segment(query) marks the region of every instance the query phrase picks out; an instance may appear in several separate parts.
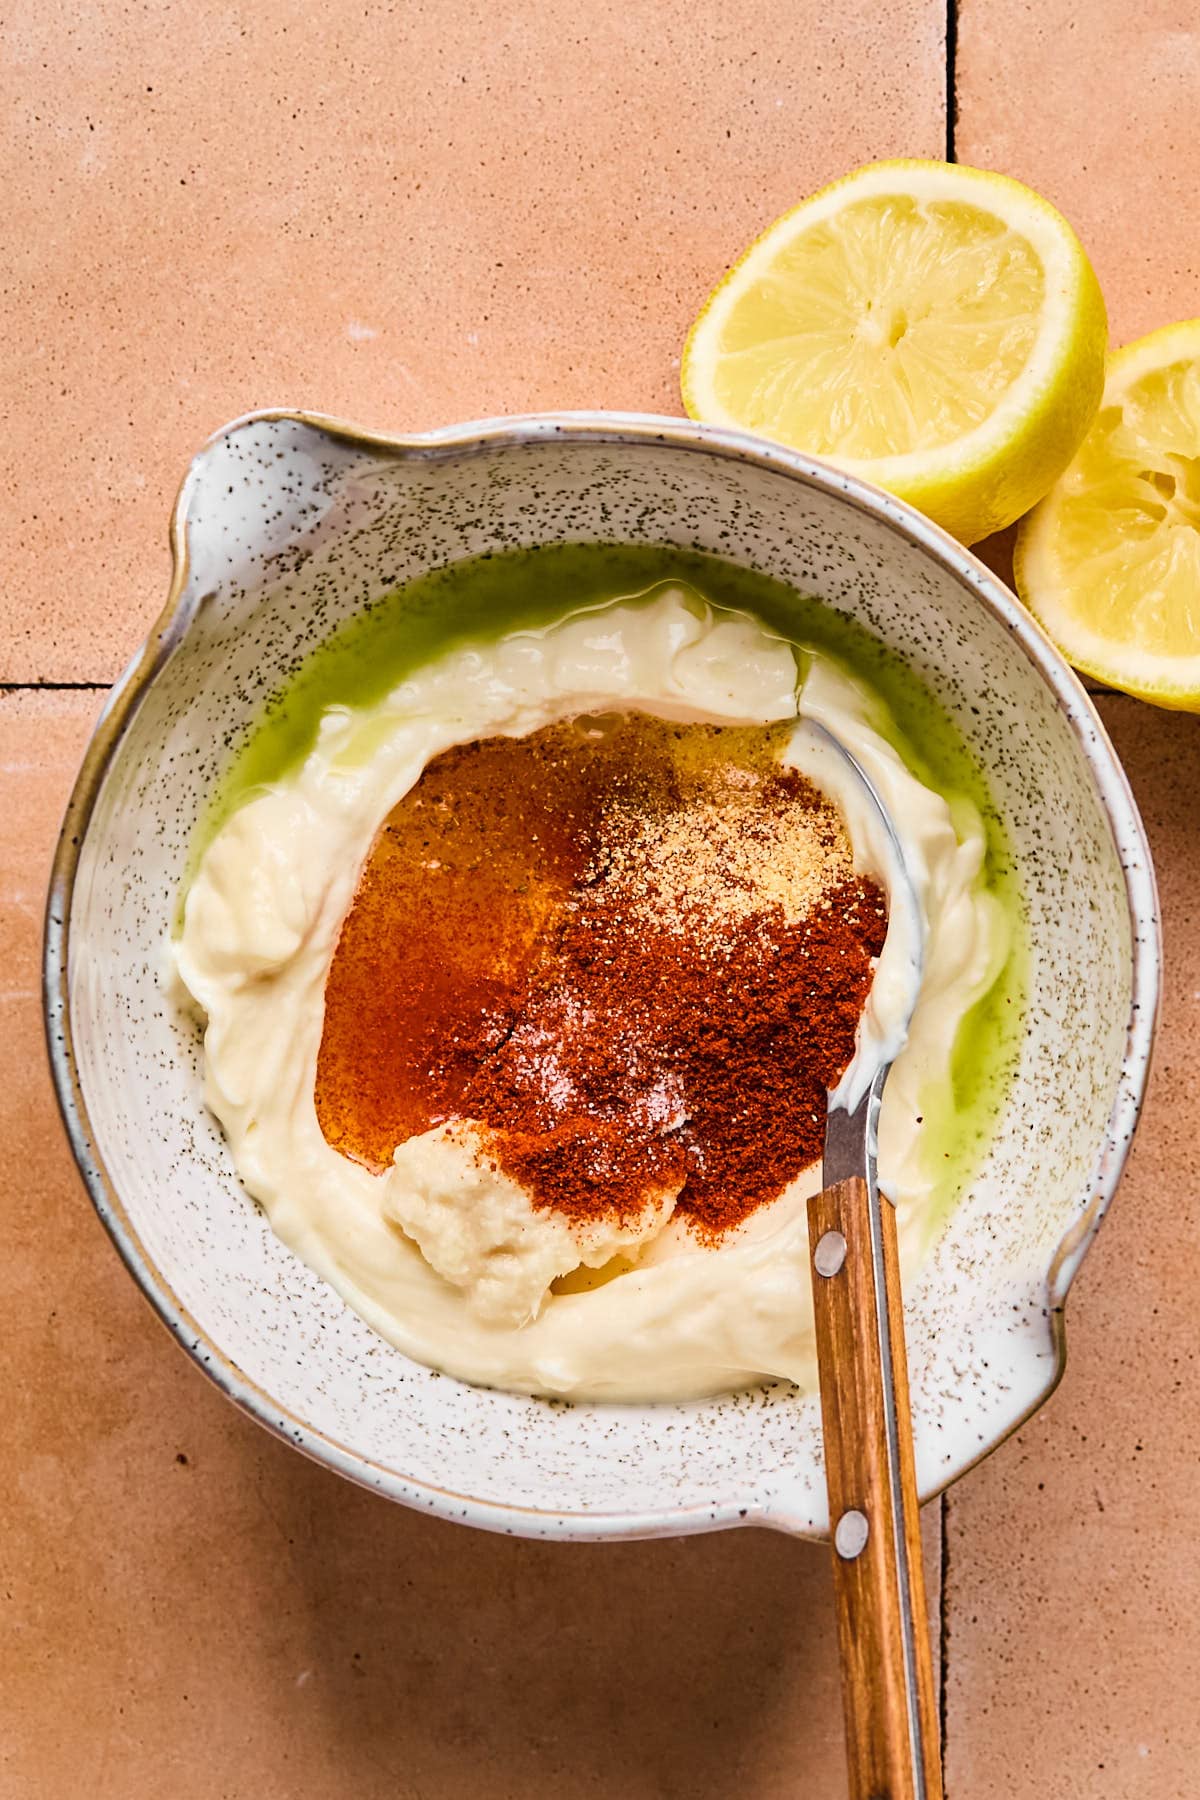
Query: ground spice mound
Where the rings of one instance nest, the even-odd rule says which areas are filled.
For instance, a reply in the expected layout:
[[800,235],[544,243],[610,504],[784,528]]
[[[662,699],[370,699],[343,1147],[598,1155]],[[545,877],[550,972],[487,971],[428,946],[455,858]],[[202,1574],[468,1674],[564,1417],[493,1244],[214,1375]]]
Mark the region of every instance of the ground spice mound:
[[398,1142],[453,1117],[475,1119],[486,1128],[489,1152],[542,1205],[578,1219],[635,1214],[665,1190],[679,1193],[675,1212],[712,1237],[774,1197],[821,1154],[827,1093],[847,1064],[887,921],[880,890],[855,876],[839,816],[811,786],[777,760],[788,728],[746,730],[672,725],[634,714],[557,725],[522,739],[490,739],[439,756],[388,820],[365,869],[330,970],[317,1081],[317,1115],[331,1145],[376,1169],[387,1165]]

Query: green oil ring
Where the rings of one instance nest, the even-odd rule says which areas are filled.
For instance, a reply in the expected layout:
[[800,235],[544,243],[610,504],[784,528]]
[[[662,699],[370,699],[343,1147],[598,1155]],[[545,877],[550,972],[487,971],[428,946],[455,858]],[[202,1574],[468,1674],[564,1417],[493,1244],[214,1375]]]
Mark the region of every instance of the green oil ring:
[[821,651],[853,671],[881,700],[876,724],[918,778],[946,796],[952,807],[968,805],[983,822],[987,846],[982,880],[1001,905],[1009,927],[1008,950],[991,986],[961,1022],[952,1055],[949,1091],[924,1096],[924,1153],[936,1190],[924,1223],[929,1237],[981,1162],[1019,1059],[1028,982],[1028,917],[1008,834],[982,773],[955,724],[901,657],[849,616],[779,581],[703,552],[666,546],[569,543],[501,551],[445,565],[383,594],[315,647],[268,700],[226,769],[193,833],[176,921],[178,930],[187,888],[206,847],[234,811],[256,793],[278,782],[310,752],[322,713],[330,706],[369,709],[423,665],[457,648],[492,641],[513,631],[546,628],[572,613],[623,597],[641,596],[667,582],[686,584],[716,608],[748,613],[799,648]]

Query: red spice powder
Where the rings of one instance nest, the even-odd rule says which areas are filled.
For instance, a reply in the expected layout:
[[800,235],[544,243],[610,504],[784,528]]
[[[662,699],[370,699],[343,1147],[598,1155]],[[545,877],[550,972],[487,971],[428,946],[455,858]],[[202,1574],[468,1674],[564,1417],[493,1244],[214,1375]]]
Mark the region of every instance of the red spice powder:
[[[397,1143],[453,1116],[483,1123],[490,1153],[542,1205],[574,1218],[633,1215],[664,1188],[679,1192],[675,1211],[706,1238],[719,1234],[777,1195],[821,1154],[827,1095],[852,1057],[857,1026],[887,926],[880,890],[847,874],[841,827],[826,802],[771,754],[778,734],[731,732],[628,718],[588,737],[573,726],[470,746],[437,759],[391,818],[365,870],[330,971],[317,1086],[318,1117],[331,1144],[375,1168],[386,1166]],[[689,831],[714,828],[766,859],[798,814],[839,877],[801,917],[777,901],[720,906],[688,891],[687,870],[659,862],[631,890],[644,819],[675,824],[691,805]],[[713,811],[707,776],[727,763],[737,771],[732,814]],[[737,856],[737,883],[746,887],[746,857]]]

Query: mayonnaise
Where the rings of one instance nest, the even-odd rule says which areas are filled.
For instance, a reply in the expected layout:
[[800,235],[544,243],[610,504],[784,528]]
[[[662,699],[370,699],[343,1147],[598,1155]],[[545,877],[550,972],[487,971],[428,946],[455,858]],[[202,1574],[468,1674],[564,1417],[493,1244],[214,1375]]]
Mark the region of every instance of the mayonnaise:
[[[814,1369],[804,1201],[821,1179],[815,1167],[712,1247],[670,1218],[674,1195],[665,1193],[633,1233],[580,1232],[532,1205],[512,1180],[473,1161],[468,1127],[426,1133],[399,1147],[392,1170],[376,1176],[328,1146],[318,1123],[314,1096],[325,981],[362,866],[383,821],[433,758],[453,745],[497,734],[520,736],[568,716],[630,708],[689,723],[764,725],[811,716],[853,750],[894,818],[923,916],[926,967],[919,1002],[884,1096],[880,1130],[880,1181],[897,1202],[902,1249],[910,1266],[922,1243],[921,1221],[935,1184],[923,1151],[929,1095],[948,1103],[950,1059],[959,1022],[992,980],[1003,945],[1003,916],[982,883],[983,827],[917,779],[877,727],[871,692],[819,654],[808,659],[800,688],[794,648],[745,616],[711,611],[675,588],[644,602],[621,602],[441,657],[368,709],[329,708],[311,754],[282,781],[241,806],[208,847],[186,900],[183,929],[173,952],[176,973],[205,1014],[205,1099],[224,1127],[236,1169],[282,1239],[406,1355],[472,1382],[521,1391],[595,1399],[664,1400],[703,1395],[777,1376],[807,1383]],[[821,783],[844,813],[858,871],[887,880],[853,804],[832,775]],[[555,1292],[550,1284],[579,1265],[599,1267],[619,1255],[623,1272],[583,1291]],[[859,1034],[888,1035],[891,986],[879,980]]]

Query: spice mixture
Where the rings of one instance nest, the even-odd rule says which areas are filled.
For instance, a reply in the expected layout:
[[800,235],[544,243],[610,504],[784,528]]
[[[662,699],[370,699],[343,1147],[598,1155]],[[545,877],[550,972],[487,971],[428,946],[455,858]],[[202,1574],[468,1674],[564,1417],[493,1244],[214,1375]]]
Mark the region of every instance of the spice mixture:
[[821,1155],[827,1095],[853,1054],[857,1024],[887,925],[879,888],[854,876],[845,832],[833,807],[777,756],[789,727],[748,730],[669,724],[641,715],[618,715],[551,726],[524,738],[495,738],[454,749],[436,759],[390,817],[365,868],[328,977],[316,1104],[324,1136],[337,1150],[380,1170],[399,1143],[453,1117],[481,1122],[491,1157],[529,1191],[535,1205],[576,1217],[639,1212],[650,1194],[677,1190],[676,1215],[714,1237],[775,1196]]

